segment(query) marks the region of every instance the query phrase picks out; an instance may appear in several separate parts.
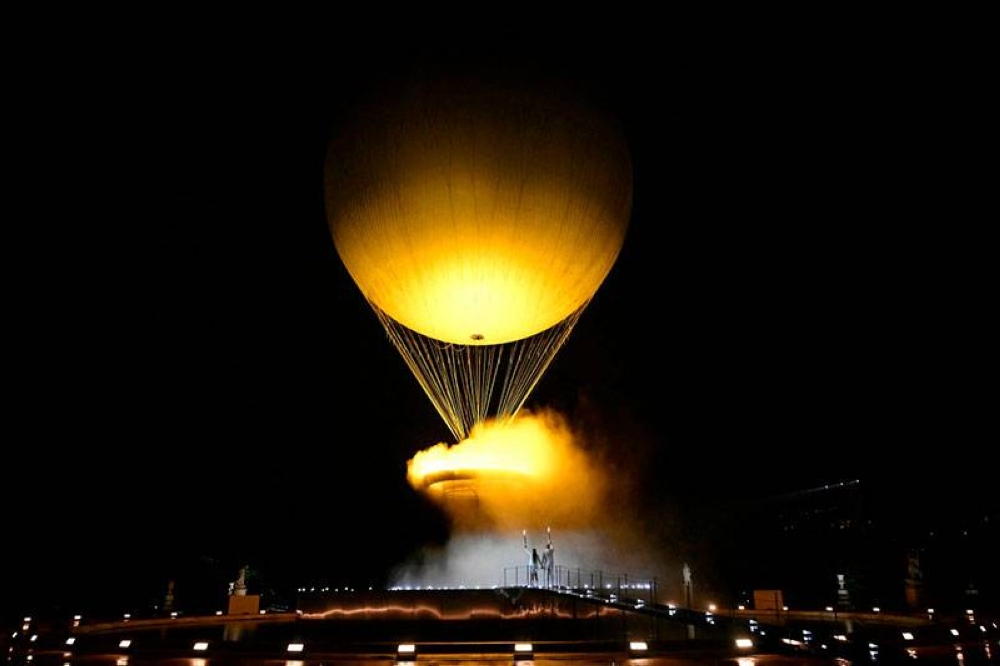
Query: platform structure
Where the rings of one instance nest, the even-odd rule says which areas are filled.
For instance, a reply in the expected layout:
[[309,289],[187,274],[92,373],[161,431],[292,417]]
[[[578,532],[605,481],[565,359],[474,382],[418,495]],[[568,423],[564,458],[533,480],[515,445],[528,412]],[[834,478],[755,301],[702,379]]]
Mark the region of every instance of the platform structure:
[[[395,663],[454,658],[466,663],[549,658],[573,663],[643,659],[651,666],[680,658],[701,661],[735,660],[745,656],[808,654],[830,660],[816,665],[866,657],[871,645],[878,645],[884,655],[957,644],[970,651],[999,637],[987,620],[962,618],[958,625],[944,625],[938,620],[880,613],[845,613],[832,608],[821,612],[782,608],[781,618],[771,618],[766,609],[721,609],[716,612],[657,602],[654,581],[606,572],[564,569],[553,575],[550,587],[516,584],[470,589],[302,590],[292,612],[219,612],[210,616],[189,616],[179,612],[145,618],[134,616],[107,621],[95,618],[52,625],[28,641],[35,629],[13,632],[26,638],[10,651],[41,666],[115,658],[115,664],[132,657],[142,663],[201,658],[255,663],[278,659],[371,663],[372,659],[390,659]],[[503,574],[519,583],[525,572],[514,566]],[[235,604],[259,602],[246,594],[230,594]]]

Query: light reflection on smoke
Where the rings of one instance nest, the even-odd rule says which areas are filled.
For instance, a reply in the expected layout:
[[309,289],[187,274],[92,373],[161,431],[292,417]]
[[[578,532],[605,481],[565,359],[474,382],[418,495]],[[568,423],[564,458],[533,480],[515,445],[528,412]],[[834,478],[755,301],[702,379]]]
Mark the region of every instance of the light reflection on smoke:
[[[642,531],[636,512],[628,508],[626,485],[607,475],[561,414],[549,409],[534,414],[523,410],[513,423],[501,426],[487,423],[474,430],[469,439],[449,447],[445,443],[426,449],[410,460],[408,477],[414,487],[430,496],[448,515],[452,524],[452,538],[442,547],[427,547],[397,569],[391,586],[488,587],[504,584],[504,569],[526,564],[522,532],[526,532],[529,547],[542,552],[547,542],[546,528],[551,528],[557,566],[654,577],[662,570],[668,555],[652,546]],[[456,473],[446,481],[449,462],[453,462]],[[438,477],[425,477],[426,470],[432,470]],[[426,478],[439,479],[427,486]]]

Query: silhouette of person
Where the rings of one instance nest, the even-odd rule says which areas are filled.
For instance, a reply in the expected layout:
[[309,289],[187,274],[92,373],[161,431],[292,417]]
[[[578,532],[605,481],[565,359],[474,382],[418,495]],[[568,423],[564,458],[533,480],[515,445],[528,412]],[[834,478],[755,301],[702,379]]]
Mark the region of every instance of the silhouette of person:
[[545,587],[552,587],[554,583],[554,548],[550,540],[542,557],[542,565],[545,572]]
[[526,534],[526,530],[522,530],[523,546],[526,558],[526,567],[529,587],[534,566],[534,562],[532,552],[529,548]]
[[538,572],[541,565],[541,560],[536,548],[532,548],[532,556],[530,570],[529,586],[531,585],[538,586]]

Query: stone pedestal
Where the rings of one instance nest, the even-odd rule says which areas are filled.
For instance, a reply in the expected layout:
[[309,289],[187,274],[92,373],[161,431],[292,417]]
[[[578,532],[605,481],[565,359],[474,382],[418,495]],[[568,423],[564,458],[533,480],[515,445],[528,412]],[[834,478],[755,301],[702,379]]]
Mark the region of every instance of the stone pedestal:
[[230,615],[254,615],[259,614],[260,608],[260,595],[232,595],[228,597],[228,609],[227,613]]
[[924,599],[923,580],[908,579],[905,582],[905,596],[907,607],[912,611],[919,611],[927,607]]

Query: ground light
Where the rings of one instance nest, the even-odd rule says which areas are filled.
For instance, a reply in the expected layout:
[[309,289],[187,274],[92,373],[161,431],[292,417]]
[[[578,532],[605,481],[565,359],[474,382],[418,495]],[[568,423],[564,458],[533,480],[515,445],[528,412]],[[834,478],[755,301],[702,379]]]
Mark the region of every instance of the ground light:
[[415,662],[416,656],[416,645],[411,643],[404,643],[397,646],[397,656],[396,660],[397,664],[411,664]]

